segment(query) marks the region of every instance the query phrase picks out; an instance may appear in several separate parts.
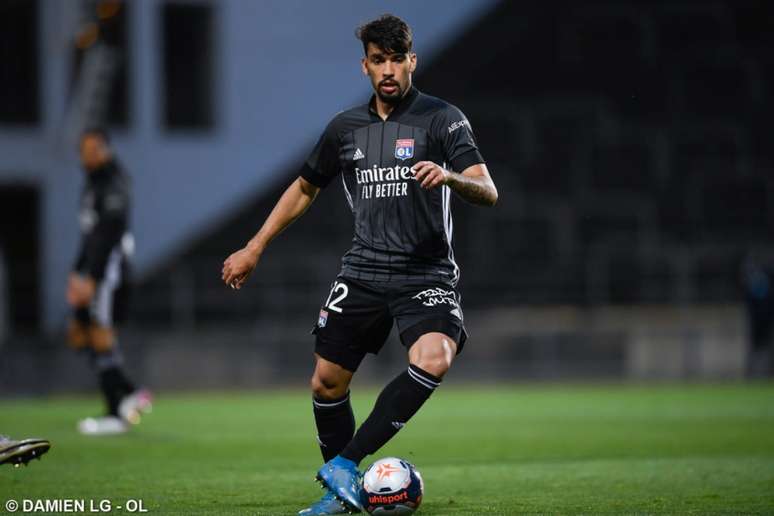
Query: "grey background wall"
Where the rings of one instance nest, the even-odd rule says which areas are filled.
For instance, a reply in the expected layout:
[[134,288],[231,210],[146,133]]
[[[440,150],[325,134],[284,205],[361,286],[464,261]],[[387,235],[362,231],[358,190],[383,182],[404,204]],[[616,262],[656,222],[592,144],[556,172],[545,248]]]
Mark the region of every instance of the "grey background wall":
[[[495,5],[493,1],[464,0],[445,7],[433,2],[330,2],[225,0],[217,2],[167,2],[163,0],[140,0],[127,3],[129,120],[125,127],[115,129],[113,137],[118,154],[132,173],[137,204],[131,219],[137,238],[136,268],[141,276],[200,233],[215,226],[246,201],[274,186],[281,172],[300,164],[331,115],[367,98],[369,87],[358,69],[362,49],[353,35],[355,26],[388,10],[404,12],[407,20],[418,27],[415,46],[426,60]],[[34,184],[41,194],[42,307],[45,327],[53,332],[63,319],[63,279],[71,264],[77,240],[74,212],[82,179],[68,117],[74,52],[73,41],[82,4],[79,0],[40,0],[38,40],[41,116],[40,124],[22,127],[0,124],[0,182]],[[163,125],[162,8],[166,5],[212,5],[211,80],[214,122],[207,130],[166,130]]]
[[[461,106],[469,118],[501,194],[498,206],[488,211],[454,200],[455,254],[462,268],[461,287],[471,341],[454,373],[472,381],[567,379],[722,379],[743,377],[749,363],[751,304],[759,301],[765,316],[771,318],[774,253],[774,148],[770,143],[774,85],[772,6],[771,2],[597,2],[590,6],[559,0],[530,4],[511,2],[301,2],[139,0],[126,4],[128,121],[112,127],[117,152],[133,175],[136,200],[133,222],[138,244],[133,316],[122,334],[130,367],[145,383],[162,388],[222,388],[299,382],[309,373],[312,339],[308,333],[351,239],[351,217],[338,184],[324,191],[308,214],[272,245],[249,284],[236,295],[218,280],[222,261],[257,229],[333,112],[366,100],[370,88],[359,71],[360,48],[352,33],[357,24],[389,9],[414,25],[420,62],[416,85]],[[51,392],[91,386],[86,364],[62,345],[64,279],[76,245],[75,206],[81,178],[73,145],[72,71],[76,54],[73,34],[82,22],[77,10],[90,2],[40,0],[34,13],[38,20],[39,122],[0,124],[0,235],[34,235],[6,245],[8,329],[0,362],[0,388],[5,392]],[[185,22],[172,40],[206,43],[213,122],[204,128],[171,129],[165,124],[166,42],[171,36],[163,15],[169,7],[203,7],[212,13],[207,37]],[[364,379],[386,378],[404,359],[393,337],[381,368],[366,364]],[[39,307],[18,295],[33,292]]]

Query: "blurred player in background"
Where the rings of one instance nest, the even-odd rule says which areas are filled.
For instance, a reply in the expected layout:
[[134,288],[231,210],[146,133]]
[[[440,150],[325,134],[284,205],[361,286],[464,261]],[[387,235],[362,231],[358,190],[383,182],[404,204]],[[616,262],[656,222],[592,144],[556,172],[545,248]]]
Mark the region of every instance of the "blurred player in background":
[[[407,423],[439,385],[466,338],[457,284],[459,273],[452,249],[451,191],[473,204],[493,206],[498,193],[475,143],[470,124],[460,110],[442,100],[419,92],[411,83],[416,64],[410,27],[398,17],[386,15],[361,27],[357,33],[365,52],[361,70],[370,80],[375,93],[369,103],[337,114],[327,127],[297,178],[287,189],[256,236],[225,261],[222,277],[233,288],[240,288],[256,266],[268,243],[307,209],[319,192],[339,174],[356,223],[353,245],[342,259],[342,268],[319,315],[316,327],[315,368],[312,379],[313,409],[324,464],[317,477],[329,491],[320,501],[299,513],[303,515],[337,514],[362,508],[359,498],[359,464],[365,456],[375,453]],[[348,389],[352,377],[366,353],[378,353],[395,322],[408,355],[409,366],[382,390],[373,409],[356,433]]]
[[18,466],[20,464],[26,464],[34,458],[39,458],[49,450],[51,445],[49,441],[44,439],[29,438],[18,441],[4,435],[0,435],[0,465],[5,464],[13,464]]
[[87,418],[78,423],[79,432],[89,435],[116,434],[126,432],[131,424],[139,423],[141,414],[151,409],[151,395],[147,390],[136,388],[124,371],[114,324],[127,288],[128,259],[133,250],[133,241],[128,229],[130,202],[130,181],[112,152],[107,134],[102,128],[87,129],[81,136],[79,150],[86,177],[85,185],[81,196],[80,223],[82,238],[79,252],[68,281],[66,298],[73,311],[68,330],[68,339],[71,346],[88,354],[97,373],[100,387],[107,405],[107,414],[102,417]]
[[747,352],[746,374],[748,378],[764,378],[774,376],[774,355],[772,351],[774,336],[774,269],[769,261],[756,253],[750,252],[743,262],[741,269],[742,282],[747,313],[749,341]]

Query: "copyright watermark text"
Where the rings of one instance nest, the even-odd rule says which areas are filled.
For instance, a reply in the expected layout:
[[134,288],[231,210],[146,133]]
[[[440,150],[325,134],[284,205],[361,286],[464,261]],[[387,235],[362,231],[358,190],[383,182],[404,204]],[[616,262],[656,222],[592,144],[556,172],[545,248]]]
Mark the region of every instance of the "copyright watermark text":
[[120,511],[128,513],[147,513],[148,511],[144,504],[143,500],[133,499],[117,502],[105,499],[98,500],[92,499],[24,499],[18,500],[10,499],[5,502],[4,507],[8,513],[39,513],[43,514],[50,513],[109,513],[115,511]]

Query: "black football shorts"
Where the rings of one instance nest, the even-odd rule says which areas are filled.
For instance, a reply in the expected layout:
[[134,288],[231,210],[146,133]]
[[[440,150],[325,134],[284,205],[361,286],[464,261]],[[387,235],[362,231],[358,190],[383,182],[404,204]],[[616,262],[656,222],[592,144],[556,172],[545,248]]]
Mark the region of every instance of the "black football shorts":
[[333,284],[330,292],[320,311],[317,323],[312,331],[316,336],[315,352],[323,358],[354,372],[367,353],[377,354],[384,344],[395,321],[402,343],[408,350],[424,333],[439,332],[449,336],[458,344],[457,354],[461,351],[468,336],[464,327],[459,293],[453,288],[441,282],[427,281],[401,281],[385,282],[356,280],[339,276]]

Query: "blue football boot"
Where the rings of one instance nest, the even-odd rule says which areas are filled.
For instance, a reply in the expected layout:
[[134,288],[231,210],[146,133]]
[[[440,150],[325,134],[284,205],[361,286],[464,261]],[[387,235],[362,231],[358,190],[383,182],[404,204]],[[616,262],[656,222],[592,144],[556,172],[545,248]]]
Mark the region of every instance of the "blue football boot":
[[361,476],[354,462],[341,456],[337,456],[322,466],[317,475],[317,479],[344,504],[345,508],[349,511],[358,512],[364,510],[360,499],[361,481]]
[[327,491],[325,495],[318,501],[309,507],[298,512],[298,516],[319,516],[343,514],[350,512],[335,496],[332,492]]

